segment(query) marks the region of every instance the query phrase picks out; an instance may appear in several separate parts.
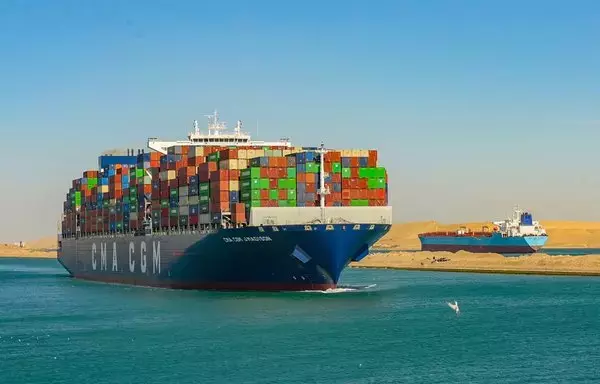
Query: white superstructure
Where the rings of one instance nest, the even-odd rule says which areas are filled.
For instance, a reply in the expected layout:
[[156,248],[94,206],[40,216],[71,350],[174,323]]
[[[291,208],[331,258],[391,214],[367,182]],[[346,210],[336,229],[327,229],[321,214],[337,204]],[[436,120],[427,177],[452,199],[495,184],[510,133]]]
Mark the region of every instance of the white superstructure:
[[249,134],[242,132],[242,123],[239,119],[233,132],[227,133],[225,123],[219,121],[219,116],[216,109],[212,115],[206,115],[208,122],[207,133],[202,133],[199,128],[197,120],[194,121],[194,131],[189,133],[187,140],[173,141],[165,141],[154,138],[148,138],[148,148],[167,155],[167,148],[174,146],[226,146],[224,147],[237,146],[241,147],[250,146],[267,146],[292,147],[289,138],[283,138],[276,142],[256,141],[252,141]]
[[501,221],[496,221],[492,223],[496,226],[493,230],[509,237],[528,236],[547,236],[546,231],[538,221],[533,221],[531,214],[523,211],[516,207],[513,212],[513,216]]

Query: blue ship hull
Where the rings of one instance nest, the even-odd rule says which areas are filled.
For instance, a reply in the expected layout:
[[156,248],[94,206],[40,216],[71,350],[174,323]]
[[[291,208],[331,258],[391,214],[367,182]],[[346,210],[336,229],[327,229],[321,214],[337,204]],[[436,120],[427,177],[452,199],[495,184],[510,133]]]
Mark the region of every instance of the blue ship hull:
[[117,236],[74,238],[62,238],[59,245],[58,260],[71,275],[76,278],[106,282],[180,289],[257,290],[322,290],[336,287],[343,269],[352,261],[359,261],[368,255],[370,247],[390,230],[390,224],[334,224],[330,225],[292,225],[219,229],[206,232],[146,235],[142,236],[125,235]]
[[491,235],[458,235],[454,236],[448,235],[441,235],[437,236],[433,234],[423,236],[419,236],[421,243],[421,247],[423,251],[443,251],[456,252],[460,250],[479,253],[532,253],[536,252],[544,246],[548,238],[547,236],[527,236],[503,237],[501,234],[495,233]]

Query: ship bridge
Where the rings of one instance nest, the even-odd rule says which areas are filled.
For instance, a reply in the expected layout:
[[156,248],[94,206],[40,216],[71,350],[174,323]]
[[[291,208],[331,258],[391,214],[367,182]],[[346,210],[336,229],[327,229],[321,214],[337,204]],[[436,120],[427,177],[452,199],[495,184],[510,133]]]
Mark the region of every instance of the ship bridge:
[[232,133],[226,132],[226,123],[219,121],[219,116],[216,109],[212,115],[206,115],[208,122],[207,133],[202,133],[199,128],[197,120],[194,121],[194,131],[189,133],[186,140],[172,141],[163,141],[156,138],[148,138],[148,148],[167,155],[168,148],[175,146],[212,146],[235,147],[258,146],[267,146],[290,147],[292,146],[289,138],[283,138],[276,142],[256,141],[252,141],[249,134],[242,132],[242,121],[238,120]]

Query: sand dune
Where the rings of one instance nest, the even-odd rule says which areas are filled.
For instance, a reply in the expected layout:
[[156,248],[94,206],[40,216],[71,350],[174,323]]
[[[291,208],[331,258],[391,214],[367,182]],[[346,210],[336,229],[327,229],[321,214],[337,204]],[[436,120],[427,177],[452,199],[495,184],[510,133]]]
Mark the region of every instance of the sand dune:
[[0,257],[50,257],[48,258],[56,257],[56,252],[49,252],[48,249],[57,249],[57,240],[55,235],[51,237],[46,237],[26,244],[24,248],[10,244],[0,244]]
[[418,252],[397,252],[373,254],[358,263],[352,263],[351,267],[362,268],[387,268],[411,270],[426,270],[501,273],[551,274],[566,275],[600,275],[600,255],[572,256],[550,256],[543,254],[539,254],[517,257],[507,257],[497,254],[477,254],[466,252],[449,253],[445,252]]
[[[546,247],[563,248],[579,247],[586,248],[600,248],[600,222],[556,221],[541,221],[541,223],[546,229],[549,236]],[[475,230],[480,230],[484,226],[493,227],[491,222],[444,224],[433,221],[426,222],[418,222],[398,224],[394,224],[389,233],[376,244],[376,247],[380,248],[412,250],[420,249],[420,243],[417,236],[419,233],[438,230],[443,231],[453,231],[462,226]]]

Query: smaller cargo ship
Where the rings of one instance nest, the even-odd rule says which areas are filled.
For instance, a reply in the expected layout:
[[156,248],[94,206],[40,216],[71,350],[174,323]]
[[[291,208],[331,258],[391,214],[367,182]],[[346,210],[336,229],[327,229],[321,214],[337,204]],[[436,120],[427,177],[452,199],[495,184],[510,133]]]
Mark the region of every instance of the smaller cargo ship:
[[544,228],[538,221],[534,221],[532,214],[522,211],[517,206],[513,213],[513,217],[500,221],[493,222],[494,226],[492,231],[485,225],[481,231],[472,231],[462,226],[456,231],[441,231],[418,234],[421,244],[421,250],[426,251],[446,251],[450,252],[465,251],[477,253],[527,254],[536,252],[544,246],[547,241],[548,237]]

